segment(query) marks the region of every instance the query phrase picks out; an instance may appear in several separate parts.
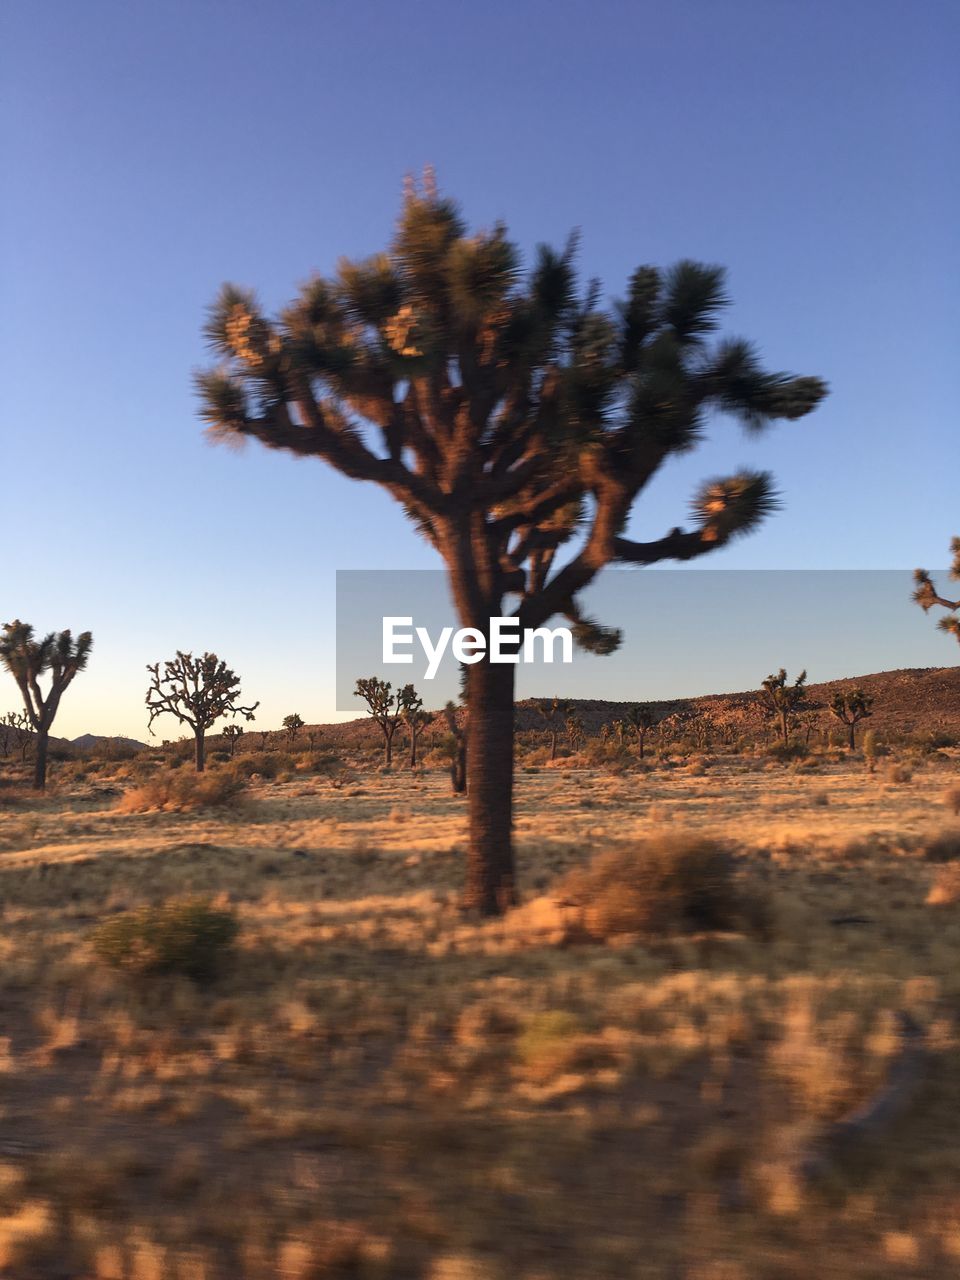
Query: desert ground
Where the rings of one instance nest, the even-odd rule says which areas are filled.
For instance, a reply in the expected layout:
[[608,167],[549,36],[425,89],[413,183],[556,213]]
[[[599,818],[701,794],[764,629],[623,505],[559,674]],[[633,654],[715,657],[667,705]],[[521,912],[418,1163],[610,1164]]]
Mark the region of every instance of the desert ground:
[[[621,770],[519,764],[516,827],[523,905],[500,921],[470,921],[458,909],[465,843],[465,808],[442,768],[313,772],[306,759],[280,782],[256,777],[223,807],[170,813],[124,798],[138,782],[129,764],[59,771],[43,799],[21,789],[12,763],[0,811],[0,882],[3,908],[0,1047],[0,1276],[147,1280],[269,1277],[377,1280],[731,1280],[960,1275],[960,900],[956,748],[876,762],[838,753],[793,764],[730,754]],[[736,889],[751,906],[742,929],[620,929],[590,937],[564,886],[594,856],[681,832],[721,839],[734,851]],[[199,896],[236,915],[240,933],[214,981],[128,972],[105,963],[92,942],[105,921],[146,905]],[[838,1125],[887,1092],[897,1095],[852,1142],[832,1144]]]

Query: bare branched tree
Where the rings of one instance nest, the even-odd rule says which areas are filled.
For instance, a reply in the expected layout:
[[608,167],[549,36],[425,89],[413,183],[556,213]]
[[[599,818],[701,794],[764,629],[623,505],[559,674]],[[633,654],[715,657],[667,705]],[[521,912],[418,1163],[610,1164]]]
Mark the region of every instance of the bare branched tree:
[[[38,790],[45,790],[49,733],[63,694],[78,672],[86,667],[92,645],[91,632],[83,632],[74,640],[70,630],[47,634],[42,640],[35,640],[32,626],[16,620],[4,625],[0,638],[0,661],[14,677],[24,702],[25,713],[36,736],[33,787]],[[48,675],[51,683],[45,695],[41,688],[40,679]]]
[[221,717],[242,715],[247,721],[252,721],[259,702],[246,706],[240,704],[240,679],[216,654],[208,652],[197,658],[188,652],[177,651],[175,659],[155,664],[146,666],[151,678],[145,701],[149,714],[150,732],[155,719],[168,713],[190,728],[194,735],[196,770],[203,773],[205,766],[205,735]]

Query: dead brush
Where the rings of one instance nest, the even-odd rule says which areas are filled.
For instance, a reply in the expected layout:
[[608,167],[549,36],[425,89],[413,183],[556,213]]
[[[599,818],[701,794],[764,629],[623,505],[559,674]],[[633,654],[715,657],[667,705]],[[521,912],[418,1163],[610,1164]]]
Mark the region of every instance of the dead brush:
[[942,867],[937,874],[926,899],[926,904],[932,906],[951,906],[960,903],[960,862],[950,862]]
[[211,808],[237,807],[243,800],[246,787],[245,779],[230,771],[219,770],[200,774],[181,771],[163,773],[150,778],[127,790],[116,804],[116,811],[120,813],[173,812],[185,812]]
[[926,861],[934,863],[948,863],[960,860],[960,829],[945,831],[926,840],[921,847],[923,856]]
[[945,792],[943,799],[943,803],[954,816],[960,816],[960,785],[954,785]]
[[148,906],[110,918],[98,926],[93,935],[93,946],[97,957],[110,966],[137,978],[159,975],[182,975],[198,983],[210,982],[216,976],[231,950],[240,927],[233,911],[219,909],[202,900],[171,901],[158,906]]
[[673,833],[659,833],[628,847],[613,849],[596,856],[588,866],[573,871],[559,884],[557,896],[561,904],[579,911],[579,926],[590,939],[601,940],[622,933],[661,934],[675,932],[765,930],[767,919],[765,904],[759,895],[748,895],[738,881],[734,856],[728,847],[712,837],[681,831]]

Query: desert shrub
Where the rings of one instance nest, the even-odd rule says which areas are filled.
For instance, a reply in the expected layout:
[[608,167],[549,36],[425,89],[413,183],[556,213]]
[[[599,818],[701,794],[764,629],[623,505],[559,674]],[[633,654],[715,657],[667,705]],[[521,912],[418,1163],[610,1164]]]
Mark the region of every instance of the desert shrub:
[[939,906],[954,905],[960,902],[960,862],[950,862],[938,871],[926,900],[928,905]]
[[117,804],[117,810],[122,813],[140,813],[153,811],[182,812],[208,808],[235,806],[241,798],[245,787],[244,780],[231,771],[225,769],[199,774],[182,770],[165,772],[146,779],[126,791]]
[[944,805],[956,816],[960,816],[960,785],[955,785],[948,789],[943,798]]
[[12,779],[0,779],[0,812],[20,807],[26,804],[30,798],[30,793],[24,786]]
[[265,752],[246,752],[236,757],[224,771],[235,777],[248,779],[256,775],[268,780],[273,780],[283,774],[292,774],[296,764],[295,758],[288,752],[269,751]]
[[900,785],[909,783],[912,779],[912,771],[907,764],[891,762],[884,768],[882,776],[884,782],[890,785]]
[[947,863],[960,859],[960,830],[952,830],[943,832],[925,841],[922,847],[923,855],[928,861],[936,863]]
[[157,975],[181,975],[199,983],[211,981],[217,975],[230,952],[240,926],[233,912],[213,907],[203,900],[189,900],[145,907],[115,916],[99,925],[93,934],[93,947],[98,958],[112,967],[137,977]]
[[519,1061],[526,1072],[539,1077],[548,1075],[567,1064],[576,1051],[584,1030],[575,1014],[562,1010],[551,1010],[534,1014],[529,1020],[525,1029],[517,1039],[516,1050]]
[[951,749],[960,745],[960,737],[955,733],[944,730],[936,730],[923,734],[915,735],[911,742],[921,751],[927,753]]
[[705,835],[680,831],[659,833],[630,847],[614,849],[596,856],[588,866],[575,870],[561,882],[558,895],[565,904],[578,907],[582,926],[591,937],[601,939],[618,933],[688,931],[749,927],[760,922],[759,900],[750,903],[736,881],[734,856],[725,845]]
[[804,759],[809,754],[809,750],[805,743],[797,742],[787,744],[779,743],[768,746],[765,754],[772,759],[787,763]]

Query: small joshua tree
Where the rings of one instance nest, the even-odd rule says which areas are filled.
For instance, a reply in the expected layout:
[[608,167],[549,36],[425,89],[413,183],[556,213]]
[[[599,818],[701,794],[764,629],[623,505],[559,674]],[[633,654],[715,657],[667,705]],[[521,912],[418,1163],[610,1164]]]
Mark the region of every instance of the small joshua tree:
[[644,760],[646,734],[658,723],[658,718],[651,708],[645,705],[637,705],[628,710],[624,723],[626,728],[633,732],[637,738],[639,746],[639,760]]
[[[17,620],[4,625],[0,638],[0,660],[14,678],[23,698],[26,716],[36,735],[36,748],[33,785],[36,790],[45,790],[49,733],[63,694],[78,672],[86,667],[92,644],[91,632],[84,632],[74,640],[70,630],[47,634],[42,640],[35,640],[32,626]],[[40,687],[40,677],[50,676],[50,686],[45,696]]]
[[572,710],[566,717],[565,726],[567,737],[571,747],[576,753],[582,749],[586,739],[586,729],[580,716]]
[[398,726],[408,709],[418,709],[422,704],[412,684],[405,685],[394,693],[391,683],[373,677],[357,679],[354,695],[365,700],[369,714],[380,727],[384,737],[384,763],[388,768],[392,763],[392,744]]
[[4,757],[8,754],[13,746],[21,752],[21,761],[25,761],[27,752],[32,736],[32,732],[30,720],[26,712],[11,711],[0,719],[0,748]]
[[[932,607],[937,606],[947,611],[949,616],[943,617],[938,621],[938,628],[953,635],[960,643],[960,618],[957,613],[960,609],[960,599],[953,600],[940,596],[928,572],[918,568],[913,575],[917,585],[912,598],[926,613]],[[960,537],[954,537],[950,544],[953,557],[950,573],[951,579],[960,579]]]
[[807,674],[805,670],[800,673],[792,686],[787,683],[787,673],[782,667],[776,675],[771,674],[762,682],[761,695],[768,713],[777,720],[781,739],[785,747],[789,745],[790,726],[794,716],[805,707]]
[[236,747],[240,737],[244,734],[244,730],[241,725],[234,723],[230,723],[223,729],[223,736],[227,740],[230,758],[234,757]]
[[151,733],[154,720],[162,714],[171,714],[191,729],[195,739],[196,772],[203,772],[205,765],[205,734],[221,717],[241,715],[248,721],[252,721],[259,702],[246,707],[240,704],[240,679],[216,654],[207,652],[197,659],[189,652],[177,651],[176,659],[161,663],[146,666],[151,678],[145,701],[149,714],[149,725]]
[[551,702],[535,703],[535,709],[548,727],[550,735],[550,760],[554,761],[556,757],[559,736],[566,724],[569,717],[574,714],[574,707],[554,697]]
[[298,713],[293,713],[283,717],[282,726],[291,744],[295,742],[297,734],[304,726],[304,722]]
[[410,736],[410,762],[411,768],[415,768],[417,764],[417,751],[420,738],[425,729],[433,722],[433,716],[418,706],[405,712],[404,717]]
[[849,691],[835,693],[830,704],[830,712],[848,727],[849,747],[851,751],[855,749],[856,724],[872,715],[871,708],[874,699],[858,687]]
[[[461,723],[456,704],[452,701],[447,701],[442,714],[452,739],[452,749],[450,765],[451,784],[454,794],[464,794],[467,789],[467,736],[465,724]],[[466,713],[461,711],[460,716]]]

